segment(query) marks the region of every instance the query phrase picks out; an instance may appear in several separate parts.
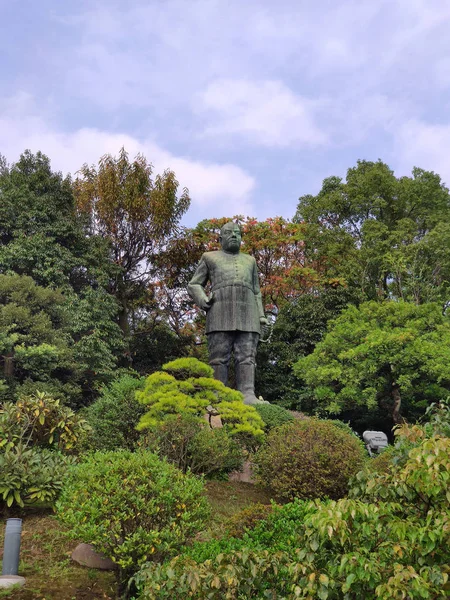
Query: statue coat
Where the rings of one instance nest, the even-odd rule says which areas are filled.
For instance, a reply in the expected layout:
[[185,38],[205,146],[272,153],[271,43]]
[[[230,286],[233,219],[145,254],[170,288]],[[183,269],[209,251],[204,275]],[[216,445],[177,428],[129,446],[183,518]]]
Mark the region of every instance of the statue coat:
[[[204,253],[193,277],[188,286],[188,293],[199,307],[207,310],[206,323],[206,333],[218,331],[239,331],[260,333],[260,320],[264,315],[256,262],[254,258],[247,254],[237,253],[230,253],[221,250]],[[211,297],[206,294],[205,287],[209,281],[211,285]],[[210,309],[206,304],[211,302]]]

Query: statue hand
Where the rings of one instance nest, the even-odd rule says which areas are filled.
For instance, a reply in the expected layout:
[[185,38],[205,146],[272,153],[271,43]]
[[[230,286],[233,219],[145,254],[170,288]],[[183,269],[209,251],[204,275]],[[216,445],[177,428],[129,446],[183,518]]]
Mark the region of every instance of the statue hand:
[[211,307],[213,303],[214,299],[214,295],[212,293],[211,296],[204,302],[203,307],[202,305],[203,310],[208,311]]
[[260,317],[260,324],[263,325],[269,325],[269,322],[267,318],[265,317]]

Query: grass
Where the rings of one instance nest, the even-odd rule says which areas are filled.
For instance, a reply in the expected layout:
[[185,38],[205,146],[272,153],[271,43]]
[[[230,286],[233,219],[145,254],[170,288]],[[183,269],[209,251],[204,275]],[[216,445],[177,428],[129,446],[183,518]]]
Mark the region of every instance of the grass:
[[[27,579],[24,588],[3,590],[4,597],[13,600],[110,600],[115,599],[115,577],[113,573],[104,571],[95,571],[82,567],[71,561],[70,556],[76,544],[67,539],[61,526],[53,515],[48,512],[23,512],[20,516],[23,520],[21,544],[21,561],[19,567],[19,574]],[[3,543],[4,527],[0,533],[0,546],[3,551]]]
[[[70,555],[77,544],[67,539],[61,526],[53,515],[48,512],[25,512],[19,515],[23,520],[21,547],[21,562],[19,566],[19,574],[27,579],[24,588],[0,590],[0,598],[14,600],[113,600],[115,596],[115,573],[86,568],[78,565],[71,560]],[[240,482],[210,481],[206,483],[206,493],[212,505],[212,514],[208,530],[201,533],[201,539],[208,539],[223,534],[223,527],[231,516],[254,503],[270,504],[270,496],[268,492],[252,484]],[[0,529],[0,557],[2,557],[3,547],[4,525]]]

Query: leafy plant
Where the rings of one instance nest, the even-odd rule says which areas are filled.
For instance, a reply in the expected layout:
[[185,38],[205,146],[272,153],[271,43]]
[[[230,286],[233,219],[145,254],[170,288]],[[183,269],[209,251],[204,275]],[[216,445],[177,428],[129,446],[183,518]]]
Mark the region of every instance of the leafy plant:
[[244,459],[242,448],[230,435],[226,428],[210,428],[206,421],[202,422],[190,415],[177,415],[167,419],[157,427],[149,431],[145,438],[145,443],[161,457],[166,459],[184,472],[189,471],[194,474],[200,474],[210,478],[222,476],[232,471],[241,469]]
[[377,598],[381,600],[407,598],[411,600],[448,598],[450,593],[450,518],[448,482],[450,478],[450,438],[429,434],[421,428],[405,426],[397,431],[398,438],[407,437],[413,446],[405,462],[392,465],[390,472],[367,477],[363,489],[356,490],[357,498],[320,501],[298,502],[275,508],[269,517],[244,534],[242,539],[230,538],[194,545],[184,554],[162,565],[145,565],[136,578],[139,600],[172,598],[178,600],[187,597],[199,600],[218,600],[224,598],[295,598],[329,600],[341,600],[345,598]]
[[92,428],[92,433],[89,440],[89,445],[95,450],[112,450],[123,448],[131,450],[135,448],[141,435],[136,429],[139,420],[145,412],[145,408],[135,399],[135,393],[144,387],[144,378],[137,377],[130,374],[125,374],[103,389],[99,397],[83,412],[87,421]]
[[403,415],[416,418],[422,415],[430,402],[445,399],[450,391],[450,368],[448,357],[450,350],[450,322],[438,304],[425,304],[419,305],[398,301],[388,301],[383,303],[373,302],[364,303],[358,308],[350,306],[335,320],[327,335],[316,347],[313,353],[299,360],[293,369],[313,390],[317,405],[330,415],[359,408],[368,412],[382,409],[395,425],[400,423]]
[[58,452],[53,452],[46,449],[36,448],[27,448],[20,443],[1,451],[0,456],[0,471],[2,475],[0,483],[0,506],[3,505],[3,509],[8,508],[15,504],[21,507],[35,503],[52,505],[60,492],[69,466],[74,461],[69,457],[65,456]]
[[44,392],[37,392],[33,395],[20,397],[15,404],[8,402],[4,403],[0,409],[0,448],[9,449],[18,444],[26,446],[37,446],[57,449],[67,453],[74,452],[82,445],[90,430],[86,420],[67,406],[62,405],[60,400]]
[[162,371],[155,372],[146,379],[144,390],[136,392],[136,398],[143,404],[147,406],[147,411],[139,422],[138,429],[142,430],[157,426],[163,422],[170,416],[180,414],[193,416],[201,421],[209,406],[213,407],[220,415],[222,422],[232,434],[249,435],[260,439],[263,434],[263,421],[253,406],[244,405],[242,393],[227,387],[221,382],[213,378],[213,371],[211,367],[193,358],[183,358],[165,364]]
[[119,566],[118,579],[122,588],[130,575],[146,560],[160,560],[177,552],[186,541],[202,528],[209,513],[208,505],[203,493],[203,484],[200,479],[185,474],[150,452],[139,451],[134,453],[123,451],[98,452],[89,456],[72,471],[57,504],[57,515],[69,529],[69,535],[74,539],[94,544],[96,549],[112,559]]
[[292,422],[294,418],[289,411],[280,406],[273,404],[258,404],[254,406],[261,417],[265,425],[265,430],[268,431],[285,423]]
[[272,430],[267,436],[266,442],[254,457],[257,476],[261,483],[271,488],[279,497],[284,499],[325,497],[338,498],[344,496],[347,491],[349,478],[361,469],[367,456],[362,444],[357,438],[331,423],[312,418],[303,420],[297,420]]
[[229,519],[227,527],[227,532],[229,536],[237,538],[242,537],[245,532],[254,528],[256,524],[266,519],[273,509],[273,505],[268,505],[260,503],[255,503],[248,507],[243,509]]

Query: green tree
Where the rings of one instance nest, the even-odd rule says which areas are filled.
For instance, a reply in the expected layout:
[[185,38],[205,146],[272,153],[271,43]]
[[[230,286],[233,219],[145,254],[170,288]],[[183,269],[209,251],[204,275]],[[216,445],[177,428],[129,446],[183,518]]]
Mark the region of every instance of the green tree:
[[361,304],[359,308],[351,305],[335,320],[323,340],[316,345],[313,353],[299,360],[294,366],[294,372],[312,388],[318,408],[332,414],[339,414],[345,411],[354,411],[362,408],[366,412],[381,410],[387,418],[387,422],[400,423],[402,416],[416,418],[430,403],[446,396],[450,389],[450,322],[437,304],[415,305],[411,303],[388,301],[381,304],[373,301]]
[[264,399],[294,409],[311,412],[311,391],[293,374],[292,367],[299,357],[310,354],[326,332],[328,322],[339,315],[349,303],[359,303],[358,293],[340,285],[324,287],[321,291],[315,294],[305,294],[283,305],[277,316],[273,329],[273,333],[269,343],[260,343],[258,350],[258,364],[256,384],[257,395],[262,395]]
[[104,272],[107,264],[106,246],[100,238],[86,237],[76,212],[70,177],[63,178],[61,173],[52,172],[49,158],[39,152],[33,154],[29,151],[25,151],[13,166],[4,166],[0,173],[0,272],[30,275],[39,285],[78,291],[84,287],[106,283],[109,275]]
[[[71,401],[81,402],[80,385],[84,402],[91,400],[99,385],[111,379],[123,348],[122,335],[117,323],[118,305],[107,289],[116,269],[108,257],[108,243],[99,236],[87,236],[77,213],[70,178],[52,172],[49,159],[44,154],[25,151],[16,164],[9,166],[3,161],[0,176],[0,273],[29,276],[39,287],[35,287],[31,280],[25,279],[22,288],[30,287],[31,293],[56,298],[54,309],[63,323],[64,336],[60,331],[58,335],[71,350],[71,360],[76,361],[76,368],[66,367],[50,371],[45,376],[48,391],[60,393],[62,385]],[[3,298],[4,309],[17,313],[16,300],[7,296]],[[23,289],[17,303],[26,311],[26,296]],[[62,329],[53,317],[51,328]],[[51,299],[46,305],[51,312]],[[19,384],[23,379],[18,372]],[[49,332],[50,337],[57,334]]]
[[311,226],[306,230],[311,237],[306,247],[312,249],[318,259],[326,258],[333,272],[346,280],[347,284],[361,289],[368,299],[399,298],[420,303],[431,301],[447,302],[450,277],[450,234],[448,224],[450,216],[450,194],[437,174],[414,167],[411,177],[396,178],[392,170],[382,162],[358,161],[356,167],[348,169],[345,183],[340,177],[330,177],[324,180],[322,188],[317,196],[307,195],[300,198],[294,221],[307,223]]
[[70,396],[80,392],[76,382],[76,373],[77,369],[70,346],[70,339],[67,333],[63,309],[64,299],[59,290],[53,290],[36,285],[30,276],[12,275],[0,275],[0,357],[4,380],[3,393],[5,397],[13,397],[15,391],[26,385],[26,391],[30,392],[30,383],[34,386],[38,383],[53,391],[57,390],[64,395],[64,391],[67,386]]
[[74,190],[78,213],[87,219],[89,233],[98,235],[109,242],[112,262],[117,266],[115,278],[111,281],[110,289],[119,303],[119,324],[126,338],[130,336],[130,308],[146,294],[150,280],[151,255],[176,232],[179,221],[189,207],[190,199],[186,187],[178,197],[179,185],[174,173],[168,170],[152,179],[152,165],[139,153],[132,162],[123,147],[117,158],[107,154],[100,158],[98,167],[85,165],[80,169],[78,178],[74,181]]

